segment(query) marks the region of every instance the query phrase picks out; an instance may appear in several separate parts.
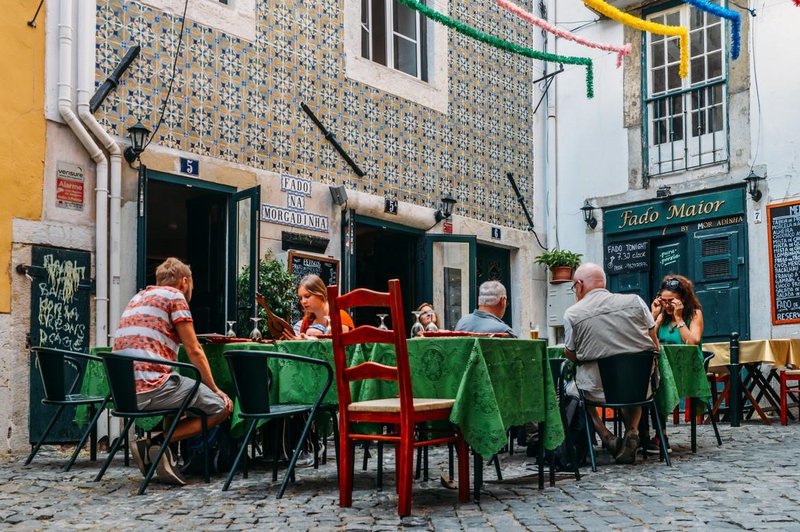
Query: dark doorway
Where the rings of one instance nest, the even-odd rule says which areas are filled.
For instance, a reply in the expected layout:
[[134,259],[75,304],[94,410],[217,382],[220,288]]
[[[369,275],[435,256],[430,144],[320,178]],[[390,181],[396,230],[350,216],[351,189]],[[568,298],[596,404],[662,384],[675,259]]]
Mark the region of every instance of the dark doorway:
[[501,282],[506,289],[508,296],[508,302],[503,321],[511,327],[513,314],[511,293],[512,294],[514,288],[511,283],[510,266],[510,254],[509,250],[491,246],[478,244],[476,250],[476,293],[478,293],[478,288],[483,282],[493,280]]
[[[416,276],[417,268],[417,246],[421,232],[410,230],[400,230],[384,225],[375,225],[358,220],[355,227],[355,247],[356,251],[354,287],[364,288],[386,292],[388,280],[396,278],[400,280],[407,330],[413,324],[411,311],[416,309],[421,301],[417,301],[418,293]],[[373,313],[370,308],[358,309],[353,317],[357,325],[364,324],[379,325],[379,320],[376,316],[377,309]],[[388,319],[387,326],[392,327]]]
[[225,332],[225,312],[227,241],[227,219],[229,194],[203,188],[150,179],[147,191],[145,269],[146,285],[155,284],[155,269],[166,257],[175,256],[192,267],[194,290],[190,305],[197,333]]

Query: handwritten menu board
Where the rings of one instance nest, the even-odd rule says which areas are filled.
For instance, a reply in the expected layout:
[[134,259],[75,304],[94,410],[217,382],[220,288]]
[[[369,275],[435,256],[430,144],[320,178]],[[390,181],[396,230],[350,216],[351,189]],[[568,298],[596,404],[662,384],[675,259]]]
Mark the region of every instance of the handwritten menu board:
[[644,271],[648,270],[650,266],[649,240],[644,241],[628,242],[618,242],[606,244],[605,263],[606,271],[610,274],[615,274]]
[[800,200],[799,201],[770,205],[767,210],[770,244],[770,258],[772,301],[772,324],[800,323]]
[[[31,346],[51,347],[71,351],[89,353],[90,290],[91,257],[89,252],[36,246],[32,249],[32,260],[28,272],[31,278],[31,311],[30,342]],[[29,427],[30,441],[35,442],[40,438],[53,414],[53,407],[41,405],[44,393],[35,357],[30,358],[30,406]],[[48,436],[47,443],[78,442],[81,432],[73,422],[75,408],[70,406]],[[85,368],[71,367],[65,373],[65,381],[70,385],[77,373]]]
[[[339,260],[333,258],[294,251],[288,251],[288,271],[294,276],[297,284],[304,275],[314,274],[318,275],[327,286],[335,285],[339,285]],[[292,318],[293,323],[301,318],[300,309],[293,309]]]

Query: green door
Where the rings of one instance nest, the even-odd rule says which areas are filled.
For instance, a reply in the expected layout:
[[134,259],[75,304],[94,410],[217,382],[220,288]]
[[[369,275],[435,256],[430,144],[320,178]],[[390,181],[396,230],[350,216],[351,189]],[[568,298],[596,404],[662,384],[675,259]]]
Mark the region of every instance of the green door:
[[649,293],[645,294],[641,294],[648,304],[654,299],[659,290],[663,278],[671,274],[678,274],[691,278],[688,268],[688,259],[686,249],[686,238],[682,235],[663,240],[657,241],[653,241],[653,255],[651,259],[651,264],[653,265]]
[[[237,321],[238,328],[250,326],[247,319],[256,316],[255,297],[259,275],[258,259],[260,192],[260,185],[252,188],[240,191],[231,195],[228,214],[228,254],[227,258],[228,270],[228,302],[225,321]],[[244,336],[248,330],[237,330],[238,336]],[[249,272],[256,272],[252,276]]]

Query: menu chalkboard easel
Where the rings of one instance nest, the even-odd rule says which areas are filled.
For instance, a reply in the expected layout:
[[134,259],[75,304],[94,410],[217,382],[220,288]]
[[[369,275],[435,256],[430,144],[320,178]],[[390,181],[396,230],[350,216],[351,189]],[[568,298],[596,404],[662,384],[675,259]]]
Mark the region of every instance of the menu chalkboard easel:
[[313,274],[318,275],[322,280],[326,286],[337,285],[339,277],[339,260],[333,258],[294,251],[288,251],[288,270],[295,278],[297,282],[306,275]]
[[779,324],[800,323],[800,201],[786,202],[767,206],[767,213],[770,249],[770,273],[772,296],[772,324]]

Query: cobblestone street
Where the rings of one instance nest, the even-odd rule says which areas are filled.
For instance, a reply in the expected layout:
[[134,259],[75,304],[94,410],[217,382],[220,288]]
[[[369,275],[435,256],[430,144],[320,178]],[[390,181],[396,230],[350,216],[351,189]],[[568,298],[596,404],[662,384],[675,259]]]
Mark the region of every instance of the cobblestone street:
[[[556,487],[538,491],[535,480],[494,483],[494,468],[485,467],[486,481],[480,504],[457,504],[457,493],[440,485],[439,474],[446,468],[444,451],[433,452],[430,483],[415,482],[412,516],[401,521],[396,514],[392,459],[387,454],[385,488],[381,493],[375,490],[374,459],[368,472],[357,471],[352,509],[339,509],[335,468],[331,461],[317,471],[310,468],[297,470],[297,484],[290,485],[283,500],[275,500],[276,486],[264,470],[252,471],[247,481],[238,476],[227,493],[221,491],[223,479],[217,476],[207,485],[197,480],[181,489],[152,482],[145,496],[135,496],[140,477],[135,468],[124,468],[120,457],[100,483],[91,482],[99,467],[83,456],[68,475],[60,472],[66,453],[46,450],[28,468],[22,465],[24,457],[5,458],[0,467],[0,522],[4,528],[29,529],[119,528],[124,529],[191,529],[370,530],[413,528],[436,530],[504,530],[699,529],[767,529],[800,530],[800,474],[795,461],[800,452],[797,424],[786,427],[749,424],[735,430],[721,426],[724,446],[717,449],[710,427],[699,427],[699,453],[690,454],[687,426],[670,427],[673,449],[671,469],[652,457],[631,467],[609,464],[607,454],[600,452],[598,474],[582,468],[584,477],[579,483],[561,473]],[[527,475],[536,469],[531,460],[519,454],[502,458],[504,477]]]

